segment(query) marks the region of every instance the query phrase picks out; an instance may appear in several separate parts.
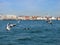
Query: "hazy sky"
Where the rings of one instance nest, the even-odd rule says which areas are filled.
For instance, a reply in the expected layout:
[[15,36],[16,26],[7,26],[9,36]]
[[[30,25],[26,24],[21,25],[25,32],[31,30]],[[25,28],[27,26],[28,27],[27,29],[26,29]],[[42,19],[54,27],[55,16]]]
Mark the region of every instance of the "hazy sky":
[[0,0],[0,14],[10,14],[23,15],[36,15],[43,16],[47,15],[54,16],[59,16],[60,14],[60,0]]

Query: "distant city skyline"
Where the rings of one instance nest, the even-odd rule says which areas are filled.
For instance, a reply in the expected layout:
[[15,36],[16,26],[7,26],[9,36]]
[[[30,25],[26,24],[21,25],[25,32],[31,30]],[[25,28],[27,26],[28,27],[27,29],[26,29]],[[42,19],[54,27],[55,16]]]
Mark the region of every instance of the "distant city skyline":
[[34,16],[32,15],[38,16],[36,15],[41,16],[60,16],[60,0],[0,0],[0,14],[6,14],[17,15],[21,15]]

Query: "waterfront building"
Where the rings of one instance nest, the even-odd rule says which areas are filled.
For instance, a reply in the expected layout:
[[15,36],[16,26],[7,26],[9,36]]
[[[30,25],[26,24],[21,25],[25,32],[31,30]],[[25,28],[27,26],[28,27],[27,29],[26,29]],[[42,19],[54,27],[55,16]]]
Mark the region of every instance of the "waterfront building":
[[57,17],[57,20],[60,20],[60,17]]
[[47,20],[47,18],[46,17],[42,17],[42,20]]
[[41,20],[42,18],[43,17],[39,16],[38,15],[37,20]]
[[22,16],[10,15],[0,15],[0,20],[9,20],[7,19],[14,20],[60,20],[60,17],[56,17],[48,16],[41,17],[43,16]]
[[3,19],[1,14],[0,16],[0,20],[2,20]]
[[25,16],[25,20],[33,20],[32,16]]
[[20,20],[25,20],[24,16],[18,16],[17,19]]
[[37,20],[37,16],[32,16],[32,20]]
[[25,20],[30,20],[30,16],[24,16],[25,18]]
[[4,14],[3,19],[7,19],[8,21],[8,19],[15,20],[17,19],[17,16],[15,15],[5,15]]
[[49,20],[56,20],[56,17],[50,17]]

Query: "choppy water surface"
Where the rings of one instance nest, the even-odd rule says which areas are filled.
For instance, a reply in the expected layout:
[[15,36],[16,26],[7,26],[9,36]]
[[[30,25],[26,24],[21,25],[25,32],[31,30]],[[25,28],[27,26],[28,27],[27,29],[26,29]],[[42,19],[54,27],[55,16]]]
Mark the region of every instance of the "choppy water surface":
[[[9,20],[8,21],[4,20],[0,20],[0,45],[60,45],[60,21],[54,20],[56,21],[52,21],[52,24],[49,24],[45,21],[38,20],[40,21],[37,20],[33,21],[35,20],[31,21],[33,20],[28,21],[30,20],[24,20],[26,21],[22,20],[19,22],[15,20],[16,21],[12,20],[13,21]],[[6,26],[8,22],[18,24],[9,31],[6,30]]]

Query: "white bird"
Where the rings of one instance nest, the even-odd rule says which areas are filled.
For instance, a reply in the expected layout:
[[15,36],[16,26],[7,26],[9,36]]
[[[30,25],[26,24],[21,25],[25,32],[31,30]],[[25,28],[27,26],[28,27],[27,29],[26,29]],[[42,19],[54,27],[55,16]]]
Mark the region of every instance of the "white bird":
[[8,22],[6,29],[9,30],[13,27],[17,25],[15,24],[9,24]]
[[6,29],[9,30],[12,28],[10,26],[8,22]]

